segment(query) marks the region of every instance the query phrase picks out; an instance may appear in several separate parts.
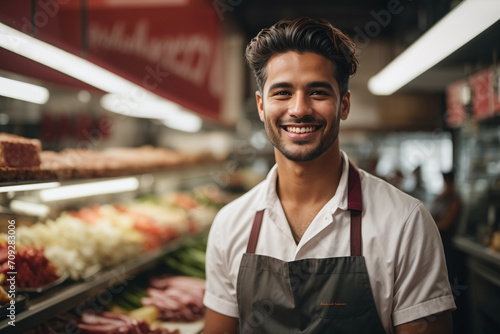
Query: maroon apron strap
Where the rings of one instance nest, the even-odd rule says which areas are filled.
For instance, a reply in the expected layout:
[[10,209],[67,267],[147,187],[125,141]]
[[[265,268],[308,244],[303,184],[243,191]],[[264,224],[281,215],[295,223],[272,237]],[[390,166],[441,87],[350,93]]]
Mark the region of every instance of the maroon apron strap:
[[262,221],[264,210],[259,210],[261,211],[257,211],[254,220],[250,236],[248,243],[246,252],[249,253],[255,253],[256,246],[258,239]]
[[361,243],[362,245],[361,234],[361,214],[358,212],[351,211],[351,231],[350,242],[351,256],[361,256],[362,254],[362,250]]
[[349,160],[348,190],[348,208],[351,212],[351,221],[350,240],[351,256],[362,256],[362,251],[361,215],[362,211],[362,198],[361,183],[359,173],[355,165]]

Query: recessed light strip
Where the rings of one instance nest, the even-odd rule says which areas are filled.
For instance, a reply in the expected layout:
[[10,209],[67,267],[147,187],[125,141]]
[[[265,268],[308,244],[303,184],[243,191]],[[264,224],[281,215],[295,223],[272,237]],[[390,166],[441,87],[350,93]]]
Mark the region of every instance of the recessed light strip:
[[186,132],[198,132],[202,127],[202,122],[201,118],[193,114],[183,111],[179,105],[166,100],[154,99],[149,99],[145,101],[138,102],[130,99],[123,98],[123,96],[112,94],[106,94],[101,98],[100,103],[102,107],[113,112],[141,118],[146,118],[159,120],[165,125],[171,128]]
[[118,193],[137,190],[139,186],[138,178],[132,177],[120,179],[103,181],[64,186],[58,188],[41,190],[40,193],[40,197],[43,202],[47,202],[70,199],[107,194]]
[[57,187],[61,185],[60,184],[59,182],[47,182],[45,183],[40,183],[26,184],[7,186],[1,186],[0,189],[0,193],[14,192],[29,191],[38,190]]
[[20,81],[2,77],[0,77],[0,95],[11,98],[25,101],[38,104],[45,104],[48,100],[49,96],[49,92],[46,88],[36,85]]
[[12,200],[9,205],[11,210],[18,213],[41,217],[46,217],[50,211],[50,209],[46,204],[32,203],[27,201],[17,200]]

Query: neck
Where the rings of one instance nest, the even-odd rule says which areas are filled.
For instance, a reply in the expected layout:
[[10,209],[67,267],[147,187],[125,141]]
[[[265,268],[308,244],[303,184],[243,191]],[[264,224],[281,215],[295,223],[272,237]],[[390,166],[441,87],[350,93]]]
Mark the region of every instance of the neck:
[[278,171],[277,192],[281,202],[294,203],[298,205],[323,203],[325,204],[334,196],[341,178],[342,168],[342,158],[339,146],[337,141],[331,149],[312,161],[302,162],[296,162],[286,159],[279,151],[275,150],[275,155],[278,166]]

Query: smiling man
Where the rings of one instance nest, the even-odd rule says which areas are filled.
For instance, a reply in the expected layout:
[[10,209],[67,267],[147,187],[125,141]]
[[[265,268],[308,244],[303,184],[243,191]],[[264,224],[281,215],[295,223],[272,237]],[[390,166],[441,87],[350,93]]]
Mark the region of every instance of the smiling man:
[[349,78],[356,72],[358,63],[353,42],[327,21],[300,18],[292,21],[284,20],[261,32],[247,45],[246,58],[256,78],[258,88],[256,98],[260,119],[264,122],[267,134],[275,149],[276,164],[262,183],[221,210],[211,228],[207,252],[207,287],[204,301],[207,308],[205,333],[451,333],[451,311],[455,306],[448,281],[441,242],[435,223],[422,203],[356,167],[340,149],[338,137],[340,120],[347,120],[350,110]]

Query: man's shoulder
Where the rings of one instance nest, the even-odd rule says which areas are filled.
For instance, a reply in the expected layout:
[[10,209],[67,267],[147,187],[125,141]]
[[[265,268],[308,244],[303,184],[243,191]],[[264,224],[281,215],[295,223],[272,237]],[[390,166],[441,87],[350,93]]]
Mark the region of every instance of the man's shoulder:
[[223,249],[225,253],[235,255],[240,254],[246,246],[247,240],[251,226],[257,210],[262,207],[265,190],[265,186],[261,183],[244,194],[226,205],[219,211],[213,221],[211,228],[211,233],[214,239],[212,240],[217,240],[212,246],[216,248]]
[[400,211],[410,211],[418,207],[423,205],[421,201],[411,196],[384,180],[365,171],[361,170],[360,171],[362,183],[363,195],[367,205],[372,204],[381,207],[386,207],[389,205],[394,209]]
[[242,195],[225,205],[218,213],[219,218],[230,216],[234,216],[244,211],[253,211],[253,212],[263,206],[265,196],[266,186],[265,180],[264,180]]
[[381,248],[385,249],[385,254],[395,254],[399,252],[399,246],[406,244],[393,241],[406,238],[410,235],[414,239],[418,237],[420,241],[426,238],[439,238],[434,221],[428,210],[421,201],[407,194],[384,180],[363,171],[361,175],[363,194],[363,201],[364,221],[367,225],[372,237],[377,238]]

